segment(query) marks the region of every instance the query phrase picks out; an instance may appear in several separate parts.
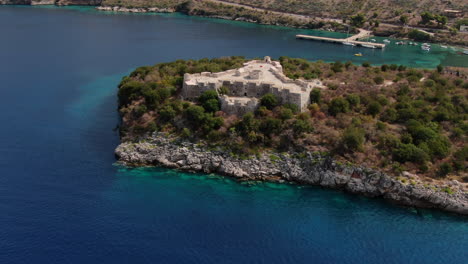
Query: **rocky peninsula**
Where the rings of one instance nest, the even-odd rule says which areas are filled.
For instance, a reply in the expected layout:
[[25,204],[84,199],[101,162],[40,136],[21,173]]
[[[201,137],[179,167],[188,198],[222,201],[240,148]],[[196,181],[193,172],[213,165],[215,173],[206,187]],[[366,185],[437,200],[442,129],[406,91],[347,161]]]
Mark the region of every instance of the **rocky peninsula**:
[[468,215],[468,194],[461,183],[453,181],[440,185],[429,185],[425,183],[417,176],[409,173],[397,178],[378,171],[360,166],[340,163],[329,156],[318,153],[309,152],[295,153],[281,153],[265,152],[260,155],[249,157],[248,159],[236,157],[227,151],[220,149],[212,150],[200,144],[195,144],[167,134],[155,132],[150,136],[138,142],[124,142],[117,147],[115,153],[120,163],[127,166],[160,166],[190,172],[214,173],[249,181],[294,182],[302,184],[307,184],[342,190],[371,197],[381,197],[396,204],[421,208],[434,208],[464,215]]
[[432,70],[409,69],[403,66],[385,65],[374,67],[367,63],[360,67],[351,64],[315,62],[285,57],[248,60],[242,57],[224,57],[224,58],[178,61],[142,67],[123,78],[119,86],[119,112],[122,118],[120,129],[122,143],[115,152],[120,163],[129,166],[163,166],[185,171],[214,173],[235,177],[243,180],[286,181],[317,185],[375,197],[381,197],[398,204],[426,208],[433,208],[468,215],[468,147],[466,143],[466,110],[468,106],[466,94],[468,83],[459,71],[455,76],[442,67]]

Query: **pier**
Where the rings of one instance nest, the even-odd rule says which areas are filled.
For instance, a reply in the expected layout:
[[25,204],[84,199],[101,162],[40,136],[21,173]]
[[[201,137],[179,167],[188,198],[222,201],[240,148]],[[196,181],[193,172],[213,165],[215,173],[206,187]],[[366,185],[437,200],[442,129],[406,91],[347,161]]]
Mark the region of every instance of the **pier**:
[[296,35],[296,38],[300,39],[311,40],[323,41],[325,42],[340,43],[342,44],[346,42],[351,43],[357,46],[361,46],[365,45],[372,46],[376,48],[381,49],[385,48],[385,44],[371,42],[361,41],[357,40],[361,38],[368,37],[370,34],[370,32],[365,30],[359,30],[361,31],[357,34],[353,36],[347,38],[341,39],[338,38],[324,37],[308,35]]

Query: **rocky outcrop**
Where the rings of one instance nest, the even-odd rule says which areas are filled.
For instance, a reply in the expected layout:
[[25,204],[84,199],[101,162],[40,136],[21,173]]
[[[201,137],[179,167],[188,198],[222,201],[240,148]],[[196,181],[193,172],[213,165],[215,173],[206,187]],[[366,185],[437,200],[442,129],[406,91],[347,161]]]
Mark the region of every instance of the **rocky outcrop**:
[[171,13],[176,12],[176,10],[171,8],[129,8],[118,6],[101,6],[96,8],[97,10],[104,11],[117,12],[138,13]]
[[162,166],[179,170],[193,172],[215,173],[245,180],[257,180],[283,182],[288,181],[321,186],[336,189],[341,189],[353,193],[374,197],[382,197],[397,204],[425,208],[436,208],[451,212],[468,215],[468,194],[464,190],[464,186],[456,181],[451,182],[446,186],[427,185],[414,177],[410,179],[408,174],[402,178],[398,178],[359,166],[340,164],[329,157],[314,153],[290,153],[286,154],[270,153],[264,153],[258,157],[243,159],[230,155],[227,151],[219,150],[209,150],[198,145],[159,133],[155,133],[150,137],[137,143],[125,142],[118,146],[115,153],[120,163],[129,166]]
[[56,0],[55,4],[59,6],[68,5],[74,5],[91,6],[97,6],[101,4],[102,0]]

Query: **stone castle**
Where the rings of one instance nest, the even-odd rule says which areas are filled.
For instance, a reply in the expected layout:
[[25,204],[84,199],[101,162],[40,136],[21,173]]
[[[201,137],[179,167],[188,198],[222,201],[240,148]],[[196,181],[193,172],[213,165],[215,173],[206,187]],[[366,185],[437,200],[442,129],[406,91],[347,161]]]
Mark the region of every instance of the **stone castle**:
[[265,57],[265,60],[255,60],[245,63],[243,67],[222,72],[215,73],[205,72],[194,74],[185,74],[181,96],[183,100],[195,101],[204,92],[210,90],[214,90],[218,92],[221,103],[221,110],[227,113],[240,116],[248,112],[254,111],[259,105],[259,99],[267,93],[275,94],[282,104],[290,103],[297,105],[301,111],[305,111],[310,103],[310,93],[313,87],[322,87],[321,81],[316,80],[312,81],[294,80],[290,79],[283,74],[283,70],[281,64],[277,61],[272,61],[270,57]]

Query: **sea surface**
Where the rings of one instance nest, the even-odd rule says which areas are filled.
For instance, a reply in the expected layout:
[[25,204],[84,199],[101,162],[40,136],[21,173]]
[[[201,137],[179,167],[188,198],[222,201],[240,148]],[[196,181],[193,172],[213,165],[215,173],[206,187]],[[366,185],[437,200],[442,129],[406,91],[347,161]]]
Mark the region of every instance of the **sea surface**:
[[238,55],[253,57],[286,55],[314,60],[352,60],[357,63],[367,60],[375,64],[392,63],[429,68],[439,64],[467,66],[466,58],[450,51],[435,48],[428,54],[423,54],[416,48],[391,46],[383,51],[360,50],[365,58],[353,57],[357,49],[317,42],[295,40],[295,33],[323,33],[177,15],[142,15],[101,13],[89,8],[73,8],[0,6],[0,263],[326,263],[468,263],[468,218],[429,210],[418,210],[393,206],[379,199],[370,199],[315,187],[284,184],[256,183],[244,184],[215,175],[187,174],[165,169],[129,169],[115,165],[113,151],[120,141],[115,128],[119,121],[116,100],[116,87],[122,77],[138,66],[181,59]]

